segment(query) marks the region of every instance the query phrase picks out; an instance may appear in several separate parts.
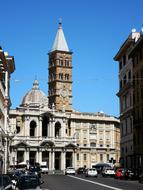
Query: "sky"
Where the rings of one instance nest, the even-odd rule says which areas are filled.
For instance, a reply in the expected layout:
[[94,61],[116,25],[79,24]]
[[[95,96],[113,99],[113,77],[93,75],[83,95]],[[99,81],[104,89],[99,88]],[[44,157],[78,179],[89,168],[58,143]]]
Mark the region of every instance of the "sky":
[[16,70],[11,76],[10,96],[12,104],[12,108],[18,107],[21,103],[24,96],[32,87],[35,78],[38,78],[40,88],[48,97],[48,53],[51,49],[54,41],[58,26],[59,19],[62,18],[62,25],[65,37],[69,48],[73,53],[73,73],[72,71],[73,79],[73,93],[72,91],[73,98],[72,102],[73,108],[78,111],[95,113],[101,111],[109,115],[119,116],[119,100],[116,94],[119,88],[118,75],[118,63],[113,60],[120,47],[134,28],[140,32],[143,22],[143,13],[142,9],[143,5],[143,0],[58,0],[0,0],[0,46],[11,55],[14,56]]

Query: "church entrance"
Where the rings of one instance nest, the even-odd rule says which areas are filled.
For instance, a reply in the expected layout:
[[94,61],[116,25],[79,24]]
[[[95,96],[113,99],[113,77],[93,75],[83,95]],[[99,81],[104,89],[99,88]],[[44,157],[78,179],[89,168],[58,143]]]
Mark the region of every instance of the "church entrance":
[[29,158],[29,163],[30,165],[34,165],[36,162],[36,151],[30,151]]
[[17,163],[24,162],[24,151],[17,151]]
[[61,152],[55,152],[55,170],[61,170]]
[[43,151],[42,154],[42,162],[46,162],[46,163],[49,169],[49,152],[47,151]]
[[66,152],[66,169],[68,167],[72,167],[72,152]]

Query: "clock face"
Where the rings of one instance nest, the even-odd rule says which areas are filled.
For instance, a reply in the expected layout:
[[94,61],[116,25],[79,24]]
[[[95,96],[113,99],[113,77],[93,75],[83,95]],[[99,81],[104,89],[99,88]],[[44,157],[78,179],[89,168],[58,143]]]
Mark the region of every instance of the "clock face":
[[64,98],[68,96],[69,95],[68,91],[69,90],[65,88],[65,87],[64,85],[60,92],[60,95]]
[[68,96],[68,90],[66,89],[62,89],[61,94],[62,98],[63,96],[64,98]]

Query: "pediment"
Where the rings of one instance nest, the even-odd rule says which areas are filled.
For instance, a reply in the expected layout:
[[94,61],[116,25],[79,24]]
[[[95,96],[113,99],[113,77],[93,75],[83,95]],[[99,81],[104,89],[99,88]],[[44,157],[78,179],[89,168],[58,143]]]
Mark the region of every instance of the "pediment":
[[70,143],[64,146],[67,148],[75,148],[78,147],[74,144],[72,143]]
[[40,146],[44,146],[49,147],[47,146],[52,147],[54,146],[54,142],[50,140],[45,140],[41,142]]
[[27,147],[31,146],[27,143],[23,141],[20,142],[16,144],[15,145],[15,146],[20,147]]

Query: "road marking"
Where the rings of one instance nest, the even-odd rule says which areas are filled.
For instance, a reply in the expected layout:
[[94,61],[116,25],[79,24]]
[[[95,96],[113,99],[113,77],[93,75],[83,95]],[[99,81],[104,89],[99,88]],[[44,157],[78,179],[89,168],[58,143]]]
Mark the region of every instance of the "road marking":
[[69,176],[68,174],[68,177],[70,177],[78,179],[82,181],[83,181],[91,183],[104,187],[115,190],[124,190],[122,189],[118,188],[107,185],[100,183],[88,180],[77,177],[73,176]]

